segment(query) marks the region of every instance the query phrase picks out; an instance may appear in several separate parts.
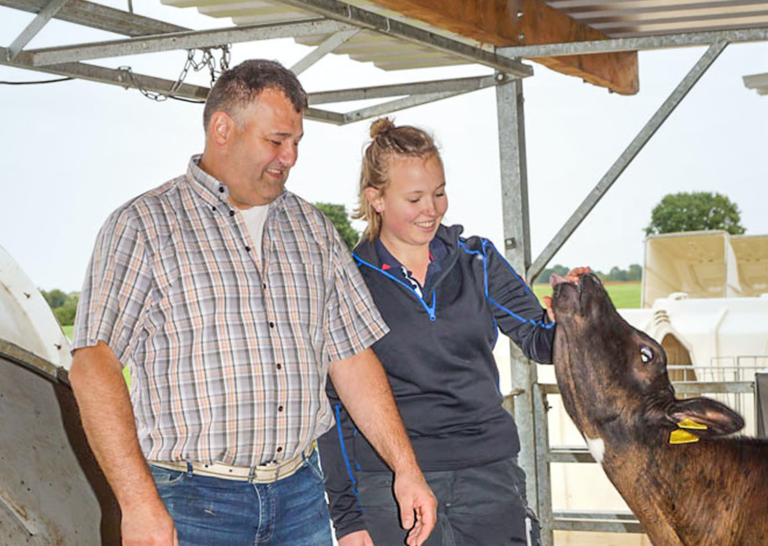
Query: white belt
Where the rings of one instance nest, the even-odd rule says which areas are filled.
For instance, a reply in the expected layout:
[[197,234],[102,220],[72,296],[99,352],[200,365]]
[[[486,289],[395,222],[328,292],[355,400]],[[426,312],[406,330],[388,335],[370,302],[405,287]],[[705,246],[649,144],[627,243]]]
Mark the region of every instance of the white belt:
[[190,466],[193,474],[198,475],[238,481],[246,481],[252,483],[272,483],[290,476],[297,472],[303,464],[305,459],[309,457],[314,450],[315,446],[311,445],[301,453],[293,458],[286,461],[268,463],[252,467],[233,466],[218,462],[209,464],[193,462],[148,461],[151,465],[176,471],[187,472]]

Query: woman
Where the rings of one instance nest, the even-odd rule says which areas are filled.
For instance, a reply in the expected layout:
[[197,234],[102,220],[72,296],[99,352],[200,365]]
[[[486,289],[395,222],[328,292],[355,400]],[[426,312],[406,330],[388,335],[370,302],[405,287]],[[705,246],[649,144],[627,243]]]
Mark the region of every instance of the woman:
[[[551,362],[555,326],[530,290],[486,238],[461,238],[462,227],[441,225],[448,204],[442,161],[431,136],[413,126],[396,126],[388,119],[379,119],[371,125],[372,142],[365,151],[361,173],[358,218],[364,218],[369,226],[353,255],[391,332],[372,347],[385,367],[405,425],[426,478],[438,500],[438,523],[426,545],[466,545],[537,544],[538,524],[525,503],[525,477],[516,460],[520,442],[512,416],[502,408],[497,369],[492,352],[499,329],[516,341],[528,358],[541,362]],[[319,440],[333,520],[340,546],[401,546],[408,532],[400,528],[397,506],[392,494],[392,474],[347,415],[330,385],[329,396],[336,412],[337,426]]]

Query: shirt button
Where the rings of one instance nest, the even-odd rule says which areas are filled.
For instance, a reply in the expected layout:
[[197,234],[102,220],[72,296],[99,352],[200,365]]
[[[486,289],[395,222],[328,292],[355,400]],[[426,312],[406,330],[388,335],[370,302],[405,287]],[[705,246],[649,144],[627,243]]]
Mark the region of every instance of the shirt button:
[[270,322],[269,324],[270,328],[274,328],[275,324],[274,326],[274,322]]
[[267,285],[265,284],[263,284],[262,287],[263,290],[266,290],[267,289]]
[[279,446],[276,450],[277,452],[278,453],[282,452],[283,448]]
[[283,411],[283,407],[281,404],[278,408],[278,411],[281,412]]
[[225,191],[225,187],[223,186],[219,186],[218,190],[220,193],[224,193]]
[[282,369],[282,365],[281,363],[277,363],[277,365],[276,366],[278,370]]
[[248,252],[252,251],[251,250],[251,247],[249,246],[245,246],[245,250]]
[[229,212],[229,214],[232,218],[235,214],[235,212],[232,208]]
[[212,212],[216,212],[216,210],[217,210],[215,206],[212,206],[211,208]]

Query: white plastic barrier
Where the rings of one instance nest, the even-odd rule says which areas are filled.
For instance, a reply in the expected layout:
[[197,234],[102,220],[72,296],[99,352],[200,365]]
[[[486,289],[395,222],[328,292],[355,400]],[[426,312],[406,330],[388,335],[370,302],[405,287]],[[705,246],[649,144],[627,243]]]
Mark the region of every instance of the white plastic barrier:
[[0,339],[13,344],[48,361],[54,365],[69,370],[71,363],[70,346],[68,341],[47,303],[35,285],[5,250],[0,246]]

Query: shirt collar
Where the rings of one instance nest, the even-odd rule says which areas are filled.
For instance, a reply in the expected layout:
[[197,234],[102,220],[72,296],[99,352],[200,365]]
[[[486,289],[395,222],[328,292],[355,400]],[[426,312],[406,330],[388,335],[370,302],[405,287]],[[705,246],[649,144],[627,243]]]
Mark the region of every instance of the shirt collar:
[[[198,194],[211,204],[223,203],[228,207],[232,207],[229,198],[229,189],[225,184],[206,172],[199,165],[203,154],[196,154],[191,157],[187,169],[187,178]],[[270,205],[279,205],[284,201],[287,191],[283,191],[281,195],[273,201]]]

